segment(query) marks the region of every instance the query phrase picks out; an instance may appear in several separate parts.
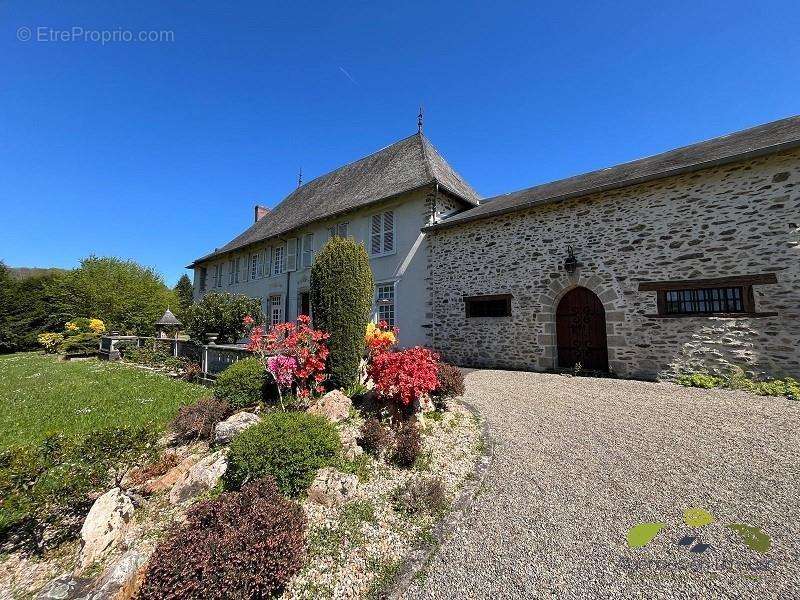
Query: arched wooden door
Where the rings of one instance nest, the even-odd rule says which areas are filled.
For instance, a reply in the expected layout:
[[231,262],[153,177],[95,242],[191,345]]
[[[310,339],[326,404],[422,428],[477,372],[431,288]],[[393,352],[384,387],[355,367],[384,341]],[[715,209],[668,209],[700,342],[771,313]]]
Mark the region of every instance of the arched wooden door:
[[608,367],[608,357],[606,333],[605,311],[597,295],[587,288],[578,287],[568,292],[562,299],[557,306],[556,325],[558,352],[558,363],[560,368],[572,368],[579,362],[583,369],[607,371]]

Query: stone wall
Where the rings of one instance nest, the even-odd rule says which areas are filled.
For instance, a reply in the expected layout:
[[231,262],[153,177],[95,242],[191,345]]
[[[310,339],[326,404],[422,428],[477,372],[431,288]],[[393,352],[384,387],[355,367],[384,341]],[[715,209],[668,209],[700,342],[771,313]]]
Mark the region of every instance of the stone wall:
[[[432,315],[428,342],[449,360],[461,365],[540,370],[557,367],[555,312],[561,296],[574,286],[584,286],[596,292],[605,307],[610,369],[623,376],[654,378],[691,370],[728,371],[734,364],[757,376],[800,375],[800,151],[792,151],[609,192],[597,194],[431,232],[428,282]],[[701,316],[669,318],[657,317],[656,292],[638,292],[638,282],[721,277],[775,272],[779,283],[754,286],[756,311],[774,316],[728,318]],[[463,296],[512,293],[512,317],[466,319]],[[571,244],[581,265],[573,276],[566,273],[562,266]]]

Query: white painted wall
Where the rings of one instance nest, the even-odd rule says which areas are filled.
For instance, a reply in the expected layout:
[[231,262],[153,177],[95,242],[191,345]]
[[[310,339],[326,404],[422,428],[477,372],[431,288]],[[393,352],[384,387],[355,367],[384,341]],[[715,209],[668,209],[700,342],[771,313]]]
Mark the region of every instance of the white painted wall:
[[[328,239],[328,226],[348,221],[348,235],[365,245],[369,254],[369,237],[372,215],[390,210],[394,211],[395,231],[395,251],[388,255],[371,257],[370,262],[376,283],[395,283],[395,325],[400,328],[399,344],[405,347],[426,344],[426,331],[423,326],[430,318],[425,280],[428,266],[428,244],[420,229],[428,223],[429,209],[426,205],[426,195],[430,189],[421,189],[404,194],[394,199],[295,230],[281,239],[295,238],[301,241],[303,234],[312,233],[314,237],[313,250],[318,251]],[[285,320],[293,320],[298,314],[297,300],[299,291],[308,291],[310,279],[310,268],[302,268],[300,260],[296,271],[258,278],[251,280],[243,275],[250,254],[285,243],[276,239],[252,245],[242,252],[233,254],[233,258],[240,257],[242,265],[238,283],[229,286],[228,263],[231,256],[202,264],[207,268],[207,292],[220,291],[245,294],[261,299],[263,313],[269,318],[268,298],[274,294],[281,294],[284,307],[288,296],[288,314],[283,315]],[[214,266],[221,264],[223,274],[221,287],[214,287]],[[202,296],[199,290],[200,266],[195,268],[195,299]]]

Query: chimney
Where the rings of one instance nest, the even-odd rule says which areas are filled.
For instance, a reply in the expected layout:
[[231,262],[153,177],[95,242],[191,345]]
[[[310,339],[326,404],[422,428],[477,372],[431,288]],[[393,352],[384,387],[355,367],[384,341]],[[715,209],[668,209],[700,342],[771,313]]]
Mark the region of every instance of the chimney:
[[270,209],[266,207],[259,205],[255,205],[254,210],[254,222],[257,222],[267,215],[270,211]]

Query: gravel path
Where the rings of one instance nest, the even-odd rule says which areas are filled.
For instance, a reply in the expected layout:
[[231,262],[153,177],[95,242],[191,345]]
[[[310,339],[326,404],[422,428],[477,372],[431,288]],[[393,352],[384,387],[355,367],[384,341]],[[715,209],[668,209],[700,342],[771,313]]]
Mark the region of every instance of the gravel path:
[[[477,406],[487,420],[496,447],[484,490],[476,499],[469,517],[445,544],[422,578],[406,593],[405,598],[585,598],[598,597],[675,598],[744,597],[772,598],[800,596],[800,402],[728,391],[687,389],[676,385],[486,370],[467,375],[467,400]],[[772,549],[762,555],[741,544],[723,523],[741,522],[761,527],[772,539]],[[628,549],[626,542],[627,529],[638,522],[669,523],[646,548]],[[682,525],[683,509],[700,506],[712,512],[717,521],[697,531]],[[700,554],[676,542],[694,531],[709,548]]]

